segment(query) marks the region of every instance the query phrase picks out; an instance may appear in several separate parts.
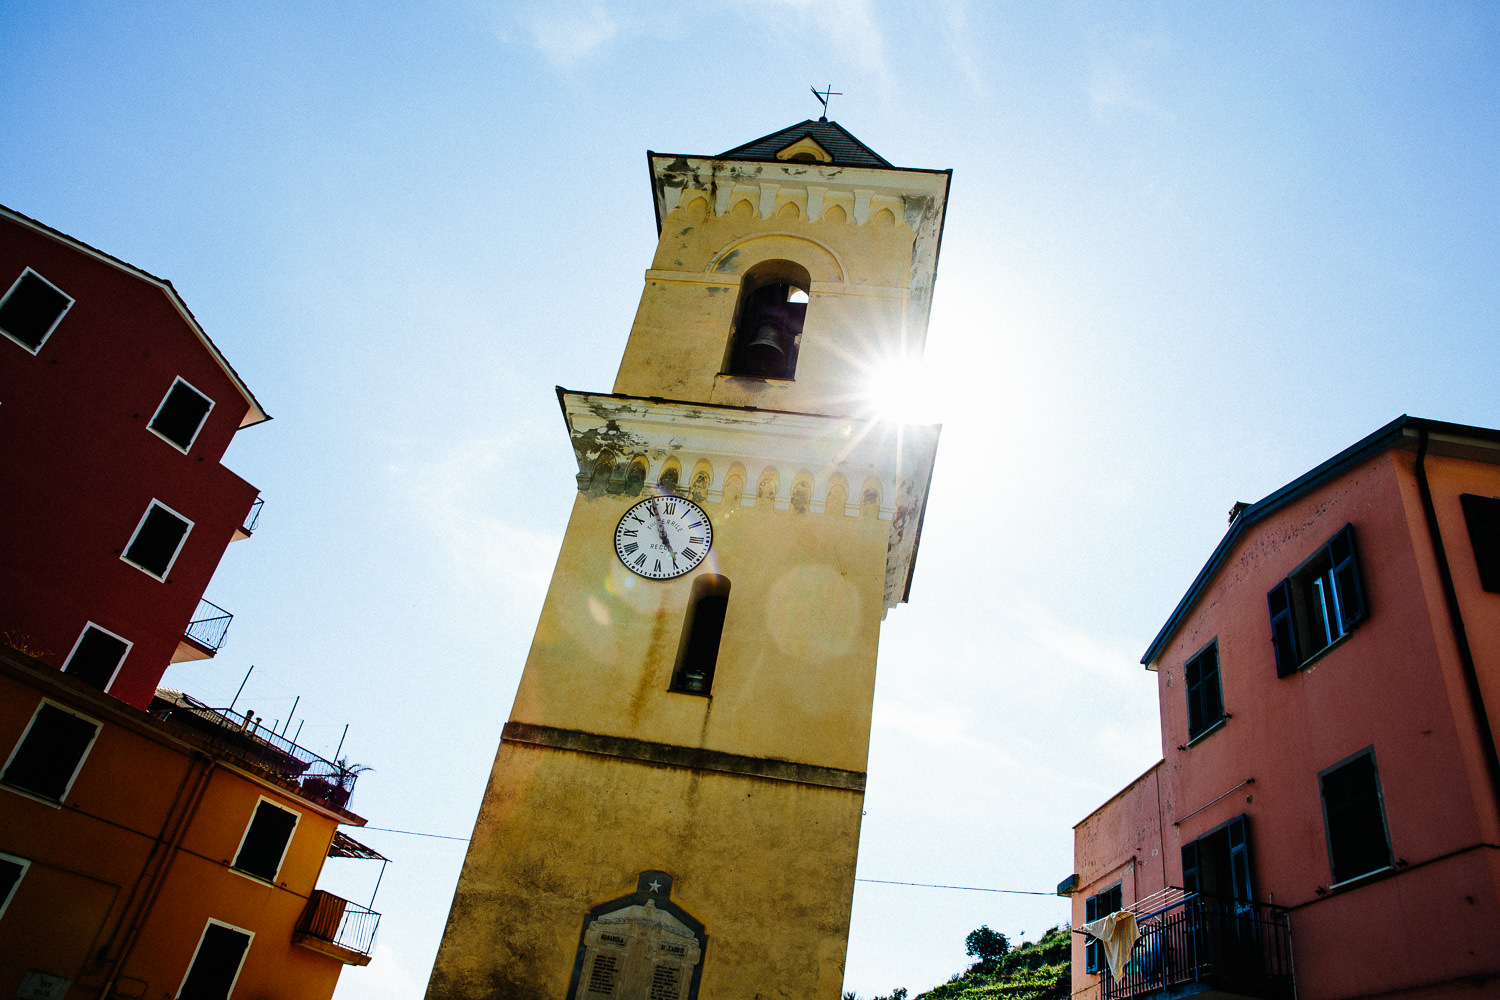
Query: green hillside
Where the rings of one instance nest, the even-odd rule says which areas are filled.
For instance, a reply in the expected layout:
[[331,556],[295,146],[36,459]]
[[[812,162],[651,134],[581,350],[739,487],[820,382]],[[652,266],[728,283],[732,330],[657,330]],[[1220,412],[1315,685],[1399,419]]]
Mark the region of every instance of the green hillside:
[[[1050,930],[1037,942],[1026,942],[1012,949],[1004,937],[984,926],[970,934],[967,940],[969,954],[979,959],[967,972],[957,975],[948,982],[909,1000],[1065,1000],[1070,996],[1071,932],[1067,924]],[[899,989],[887,997],[876,997],[871,1000],[908,1000],[907,990]],[[846,994],[845,1000],[860,1000],[853,994]]]

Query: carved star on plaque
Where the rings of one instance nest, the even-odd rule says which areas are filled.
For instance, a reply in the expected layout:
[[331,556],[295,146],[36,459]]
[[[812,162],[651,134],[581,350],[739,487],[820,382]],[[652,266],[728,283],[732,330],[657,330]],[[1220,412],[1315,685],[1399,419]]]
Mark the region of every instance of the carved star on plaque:
[[659,893],[661,889],[661,882],[653,879],[652,881],[648,883],[649,888],[652,893]]

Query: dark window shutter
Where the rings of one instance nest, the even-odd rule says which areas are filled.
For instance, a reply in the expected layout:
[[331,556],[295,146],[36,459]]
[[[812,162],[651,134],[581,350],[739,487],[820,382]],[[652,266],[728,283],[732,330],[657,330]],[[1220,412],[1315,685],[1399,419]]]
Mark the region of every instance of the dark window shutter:
[[1269,591],[1268,598],[1272,636],[1278,676],[1286,676],[1295,672],[1300,661],[1298,653],[1292,611],[1290,581],[1284,579]]
[[1469,494],[1463,494],[1461,499],[1481,584],[1484,590],[1490,592],[1500,592],[1500,499]]
[[227,1000],[243,959],[251,940],[247,934],[211,922],[206,928],[191,968],[178,996],[178,1000]]
[[1226,830],[1228,842],[1233,895],[1235,899],[1247,901],[1253,899],[1253,892],[1247,830],[1247,819],[1242,814],[1228,822]]
[[94,722],[71,714],[45,703],[38,711],[29,730],[0,778],[4,783],[52,800],[60,800],[67,788],[98,729]]
[[1194,739],[1223,718],[1222,698],[1216,644],[1211,646],[1188,662],[1185,669],[1189,722],[1189,736]]
[[1352,525],[1346,525],[1330,542],[1328,548],[1333,578],[1343,626],[1345,631],[1365,617],[1366,612],[1360,576],[1355,555]]
[[1183,845],[1181,849],[1183,872],[1183,888],[1191,892],[1201,892],[1201,887],[1198,860],[1198,845],[1195,841]]
[[296,815],[262,800],[258,806],[234,863],[234,867],[269,881],[274,881],[297,819]]

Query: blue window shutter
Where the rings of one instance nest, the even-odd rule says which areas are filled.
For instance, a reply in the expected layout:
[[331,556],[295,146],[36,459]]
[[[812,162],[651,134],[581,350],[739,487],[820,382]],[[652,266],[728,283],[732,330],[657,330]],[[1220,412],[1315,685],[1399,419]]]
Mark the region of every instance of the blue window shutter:
[[1183,888],[1191,892],[1200,892],[1200,884],[1198,860],[1198,845],[1196,841],[1181,846],[1183,870]]
[[1345,630],[1365,617],[1366,612],[1360,577],[1355,556],[1352,525],[1346,525],[1329,543],[1328,550],[1342,622]]
[[1228,822],[1226,830],[1229,847],[1231,877],[1234,897],[1239,900],[1253,900],[1246,817],[1242,814]]
[[1278,676],[1286,676],[1295,672],[1300,662],[1296,641],[1291,602],[1290,581],[1284,579],[1269,591],[1268,598],[1272,635]]

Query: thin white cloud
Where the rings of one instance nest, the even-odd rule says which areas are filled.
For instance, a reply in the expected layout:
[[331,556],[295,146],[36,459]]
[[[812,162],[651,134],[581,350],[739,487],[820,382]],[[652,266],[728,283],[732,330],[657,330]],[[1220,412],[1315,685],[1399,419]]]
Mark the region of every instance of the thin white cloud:
[[937,9],[945,42],[956,66],[965,78],[976,95],[984,96],[988,93],[978,67],[978,60],[974,44],[975,36],[971,26],[969,0],[938,0]]
[[[817,45],[832,49],[835,57],[829,64],[849,63],[887,84],[893,79],[888,62],[884,32],[875,11],[874,0],[741,0],[736,6],[748,17],[786,36],[806,40],[815,38]],[[828,81],[807,81],[820,86]],[[837,117],[837,102],[830,117]]]
[[505,592],[541,593],[546,589],[562,538],[554,532],[530,530],[519,526],[528,516],[507,517],[503,498],[513,494],[514,470],[525,463],[522,453],[531,444],[521,434],[501,439],[473,439],[456,443],[429,461],[408,467],[393,467],[391,473],[404,486],[413,508],[414,523],[422,524],[435,533],[451,565],[451,578],[457,586]]
[[623,22],[604,0],[565,0],[536,5],[518,13],[515,18],[531,45],[553,64],[562,67],[574,66],[597,53],[622,33]]
[[1139,681],[1139,657],[1125,641],[1106,642],[1071,623],[1059,620],[1038,604],[1027,602],[1008,616],[1024,628],[1034,644],[1063,664],[1079,669],[1098,678],[1126,684]]
[[1096,42],[1097,47],[1090,59],[1088,94],[1095,115],[1102,115],[1123,112],[1169,122],[1175,120],[1175,115],[1150,96],[1149,77],[1171,48],[1167,40],[1158,35],[1112,36]]

